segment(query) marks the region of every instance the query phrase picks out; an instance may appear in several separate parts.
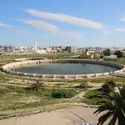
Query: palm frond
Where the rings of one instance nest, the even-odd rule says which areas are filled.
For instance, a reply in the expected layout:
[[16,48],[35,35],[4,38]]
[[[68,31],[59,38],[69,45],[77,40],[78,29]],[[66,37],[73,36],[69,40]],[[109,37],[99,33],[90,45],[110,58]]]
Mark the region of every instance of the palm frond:
[[114,114],[108,124],[109,125],[115,125],[117,120],[117,114]]
[[106,111],[114,109],[114,107],[113,103],[107,103],[109,102],[105,103],[105,104],[98,107],[98,108],[94,113],[94,114],[98,114],[102,112],[108,110]]
[[[106,113],[101,116],[98,120],[98,125],[103,125],[107,119],[108,120],[110,117],[111,119],[109,121],[108,125],[115,125],[115,124],[117,120],[119,121],[118,125],[125,125],[125,84],[122,88],[118,88],[118,91],[114,91],[116,90],[107,83],[105,83],[105,86],[102,86],[106,88],[107,86],[108,90],[107,92],[105,88],[105,91],[102,92],[102,95],[106,100],[105,104],[102,105],[98,107],[98,109],[93,113],[98,115],[99,113],[106,112]],[[114,84],[113,82],[112,84]]]
[[97,125],[102,125],[112,116],[113,112],[108,111],[108,112],[102,115],[98,120],[98,121]]

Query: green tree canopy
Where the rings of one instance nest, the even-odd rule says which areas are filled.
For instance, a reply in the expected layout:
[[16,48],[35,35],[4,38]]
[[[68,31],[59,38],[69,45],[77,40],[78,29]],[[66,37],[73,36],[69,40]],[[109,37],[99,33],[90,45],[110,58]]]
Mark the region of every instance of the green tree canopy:
[[115,52],[114,55],[117,55],[118,59],[119,58],[123,57],[123,53],[119,50]]
[[103,55],[106,56],[110,56],[110,49],[107,49],[103,51]]

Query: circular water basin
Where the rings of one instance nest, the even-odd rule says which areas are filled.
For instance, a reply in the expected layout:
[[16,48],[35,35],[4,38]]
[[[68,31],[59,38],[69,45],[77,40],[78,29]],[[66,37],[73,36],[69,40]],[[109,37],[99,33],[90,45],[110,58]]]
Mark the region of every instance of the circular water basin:
[[68,74],[66,75],[71,74],[84,74],[99,73],[114,71],[119,70],[119,68],[111,67],[113,66],[101,65],[97,64],[81,63],[55,63],[57,64],[53,63],[55,64],[44,64],[34,65],[24,66],[17,69],[20,72],[30,73],[43,74]]

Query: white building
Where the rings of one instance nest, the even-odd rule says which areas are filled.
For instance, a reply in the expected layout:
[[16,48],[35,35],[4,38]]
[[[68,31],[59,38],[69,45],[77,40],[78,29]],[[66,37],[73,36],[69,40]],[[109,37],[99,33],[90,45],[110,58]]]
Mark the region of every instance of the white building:
[[106,59],[117,59],[117,55],[112,55],[108,56],[103,57]]
[[71,46],[71,53],[77,53],[77,47],[75,46]]
[[69,53],[77,53],[77,47],[73,46],[66,46],[66,49],[65,50]]
[[123,57],[125,57],[125,51],[122,51]]
[[39,54],[47,54],[46,50],[36,50],[36,53]]
[[95,50],[91,50],[87,51],[86,55],[88,55],[95,54]]
[[34,50],[37,51],[37,42],[35,42],[34,45]]

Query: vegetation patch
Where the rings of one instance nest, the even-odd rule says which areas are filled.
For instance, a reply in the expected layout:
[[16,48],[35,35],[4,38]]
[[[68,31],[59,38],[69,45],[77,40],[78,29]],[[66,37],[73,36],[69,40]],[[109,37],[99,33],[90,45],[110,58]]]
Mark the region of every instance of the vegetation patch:
[[98,90],[91,90],[86,92],[84,96],[84,98],[82,102],[83,102],[89,105],[100,105],[105,103],[106,101],[105,97],[104,99],[100,90],[101,89],[96,89]]
[[121,64],[125,65],[125,58],[118,58],[116,59],[104,59],[105,61],[109,61]]
[[[1,96],[0,103],[0,111],[8,110],[9,109],[13,110],[15,106],[17,108],[15,109],[26,108],[32,107],[43,106],[49,104],[55,104],[61,102],[66,102],[62,99],[63,100],[56,100],[56,99],[52,97],[52,93],[53,93],[58,91],[63,93],[63,98],[68,98],[72,97],[76,94],[75,91],[71,90],[67,89],[69,90],[64,90],[64,89],[62,90],[61,88],[57,88],[53,89],[54,88],[48,88],[50,87],[43,89],[45,88],[40,87],[39,89],[38,86],[31,86],[31,89],[27,89],[30,87],[26,87],[10,86],[5,86],[1,88],[0,89],[0,98]],[[34,88],[36,87],[37,89]]]
[[76,88],[83,89],[91,88],[90,84],[89,86],[87,82],[84,82],[76,86]]
[[76,95],[76,91],[73,89],[69,89],[65,90],[67,89],[63,90],[64,89],[60,90],[54,90],[51,94],[52,97],[55,98],[70,98],[75,96]]

